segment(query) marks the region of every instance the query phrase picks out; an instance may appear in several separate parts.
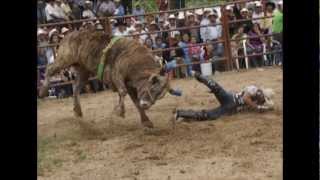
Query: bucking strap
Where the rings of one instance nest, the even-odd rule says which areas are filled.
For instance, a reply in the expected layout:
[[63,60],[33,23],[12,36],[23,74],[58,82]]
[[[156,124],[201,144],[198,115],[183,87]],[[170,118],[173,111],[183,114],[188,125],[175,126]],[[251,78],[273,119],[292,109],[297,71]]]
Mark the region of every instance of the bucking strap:
[[122,38],[120,37],[116,37],[118,36],[114,37],[113,37],[106,47],[106,48],[103,49],[102,57],[100,59],[100,63],[98,64],[97,71],[97,75],[98,79],[102,81],[103,80],[103,76],[106,62],[106,54],[108,51],[114,44],[116,42],[120,39]]

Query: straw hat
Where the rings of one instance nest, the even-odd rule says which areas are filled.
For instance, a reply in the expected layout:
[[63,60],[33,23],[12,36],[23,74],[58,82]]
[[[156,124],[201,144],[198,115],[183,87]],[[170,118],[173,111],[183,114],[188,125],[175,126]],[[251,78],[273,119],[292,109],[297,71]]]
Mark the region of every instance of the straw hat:
[[179,12],[178,17],[179,20],[185,19],[184,12]]
[[196,9],[195,12],[195,14],[199,15],[203,15],[203,10],[201,9]]
[[187,10],[186,17],[194,16],[194,14],[188,11]]
[[204,13],[207,12],[212,12],[212,9],[210,8],[204,8]]
[[232,10],[233,6],[231,5],[227,5],[226,8],[226,10]]
[[54,28],[55,29],[52,29],[49,33],[49,38],[51,38],[53,36],[51,35],[58,34],[58,30]]
[[40,28],[39,28],[37,32],[37,36],[42,35],[47,35],[48,33],[44,30]]
[[61,34],[62,32],[63,34],[69,31],[69,29],[65,27],[64,26],[61,30]]
[[255,1],[255,6],[258,7],[262,7],[262,6],[261,2],[257,1],[256,3]]
[[168,18],[169,19],[176,19],[176,17],[172,14],[170,14]]
[[249,12],[247,8],[242,8],[240,12]]

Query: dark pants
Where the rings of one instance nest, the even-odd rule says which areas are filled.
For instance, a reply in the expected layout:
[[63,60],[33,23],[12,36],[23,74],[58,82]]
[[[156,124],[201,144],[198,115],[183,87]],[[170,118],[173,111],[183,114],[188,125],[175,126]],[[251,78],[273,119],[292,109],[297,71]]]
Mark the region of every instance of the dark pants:
[[223,115],[231,114],[235,112],[237,106],[235,102],[234,101],[233,94],[229,92],[224,90],[220,85],[211,79],[209,79],[201,75],[197,74],[196,75],[196,79],[200,82],[206,85],[216,97],[220,104],[220,106],[216,108],[207,110],[196,111],[190,110],[178,110],[177,112],[179,117],[196,119],[197,120],[214,120],[218,118]]

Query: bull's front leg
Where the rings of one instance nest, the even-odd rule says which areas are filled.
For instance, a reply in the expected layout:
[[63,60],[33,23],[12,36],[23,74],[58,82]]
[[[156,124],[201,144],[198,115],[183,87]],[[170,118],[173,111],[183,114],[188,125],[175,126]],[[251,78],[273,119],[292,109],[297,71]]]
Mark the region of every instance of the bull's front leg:
[[88,81],[89,74],[84,70],[78,66],[73,66],[75,74],[75,80],[73,84],[73,99],[74,101],[73,106],[73,110],[76,117],[82,117],[83,115],[81,108],[79,97],[80,96],[80,92],[81,90]]

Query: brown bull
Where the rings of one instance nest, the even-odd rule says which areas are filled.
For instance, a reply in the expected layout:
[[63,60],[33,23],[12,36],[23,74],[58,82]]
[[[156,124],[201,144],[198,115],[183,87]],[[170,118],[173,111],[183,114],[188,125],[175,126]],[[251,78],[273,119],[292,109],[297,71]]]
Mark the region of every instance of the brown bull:
[[141,45],[137,41],[126,38],[122,38],[114,43],[108,51],[104,54],[103,51],[110,42],[110,37],[107,33],[86,29],[87,30],[76,31],[72,32],[65,37],[61,43],[57,53],[57,57],[53,64],[48,65],[46,71],[44,84],[40,91],[40,97],[47,95],[49,84],[49,78],[64,68],[73,67],[76,74],[76,78],[73,85],[74,103],[74,111],[76,116],[82,116],[82,113],[79,98],[80,90],[88,80],[89,74],[97,74],[97,70],[103,53],[105,66],[104,75],[104,82],[108,84],[113,90],[118,92],[119,98],[119,103],[115,109],[118,115],[125,117],[124,98],[128,93],[137,108],[140,114],[142,124],[146,127],[152,128],[153,124],[146,115],[145,110],[149,108],[154,104],[156,100],[162,98],[169,88],[168,80],[159,74],[161,69],[160,65],[155,61],[154,57],[149,50]]

